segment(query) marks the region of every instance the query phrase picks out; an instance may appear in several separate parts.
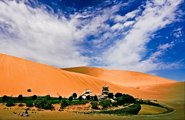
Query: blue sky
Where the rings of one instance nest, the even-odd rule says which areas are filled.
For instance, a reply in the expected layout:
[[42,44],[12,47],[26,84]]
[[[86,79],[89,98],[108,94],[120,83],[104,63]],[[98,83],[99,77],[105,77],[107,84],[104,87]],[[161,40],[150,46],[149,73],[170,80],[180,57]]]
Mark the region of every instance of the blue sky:
[[6,54],[12,55],[59,68],[83,66],[97,67],[111,69],[115,69],[137,71],[152,74],[174,80],[179,81],[185,81],[185,20],[185,5],[184,0],[142,0],[144,1],[135,0],[63,0],[0,0],[0,52]]

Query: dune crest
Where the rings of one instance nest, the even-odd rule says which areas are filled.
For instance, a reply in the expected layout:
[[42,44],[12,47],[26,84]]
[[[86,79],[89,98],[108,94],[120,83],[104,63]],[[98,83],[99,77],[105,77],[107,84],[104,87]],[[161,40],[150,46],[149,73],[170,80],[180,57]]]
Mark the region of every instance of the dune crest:
[[139,72],[130,71],[118,70],[111,70],[99,68],[87,67],[76,67],[72,68],[66,68],[62,70],[64,70],[85,74],[91,76],[97,77],[97,78],[111,82],[118,85],[129,86],[136,87],[146,85],[152,85],[166,83],[175,83],[176,81],[171,80],[167,79],[152,75]]

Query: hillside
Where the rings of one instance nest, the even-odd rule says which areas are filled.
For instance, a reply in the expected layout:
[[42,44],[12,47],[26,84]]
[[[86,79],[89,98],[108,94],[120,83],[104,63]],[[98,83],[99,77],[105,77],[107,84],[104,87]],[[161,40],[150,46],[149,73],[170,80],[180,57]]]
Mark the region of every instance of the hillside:
[[[169,99],[164,95],[170,93],[165,91],[164,92],[163,88],[168,91],[168,87],[163,87],[168,83],[160,84],[154,84],[146,86],[141,86],[141,85],[145,83],[140,84],[137,78],[134,82],[134,77],[132,81],[134,85],[132,86],[139,86],[141,87],[134,87],[126,86],[115,84],[113,84],[117,81],[111,82],[100,77],[97,77],[74,72],[70,72],[56,68],[46,65],[34,62],[16,57],[10,56],[11,55],[0,54],[0,86],[1,84],[0,91],[0,96],[7,95],[18,96],[19,94],[23,94],[23,96],[30,96],[35,94],[38,95],[45,95],[49,94],[52,96],[56,96],[60,95],[64,97],[68,97],[75,92],[79,95],[86,89],[90,89],[95,93],[101,94],[102,86],[106,84],[110,88],[110,92],[114,93],[119,92],[129,94],[134,96],[134,97],[146,99],[164,99],[162,98]],[[162,79],[159,80],[167,80],[164,82],[171,82],[169,91],[175,95],[177,91],[181,91],[181,87],[183,89],[183,84],[176,84],[179,82],[174,82],[170,80]],[[103,70],[103,72],[107,72],[113,76],[113,72],[109,72],[115,70],[111,70],[99,69],[98,68],[94,70]],[[144,82],[145,75],[147,76],[147,74],[141,74],[143,75],[142,82]],[[152,81],[152,78],[147,80],[149,84],[151,79]],[[28,89],[31,89],[32,92],[27,92]],[[122,77],[117,76],[117,80]],[[103,74],[96,74],[97,76]],[[181,95],[176,97],[183,97]],[[136,73],[135,71],[130,73]],[[156,76],[152,77],[155,78]]]
[[[31,95],[35,94],[40,95],[45,95],[49,94],[53,96],[58,96],[59,94],[64,97],[65,96],[66,97],[70,96],[73,92],[76,92],[79,96],[85,89],[89,89],[91,90],[95,93],[101,93],[102,86],[106,84],[110,87],[110,91],[116,93],[114,92],[118,92],[127,93],[136,96],[139,94],[144,97],[148,97],[148,93],[147,93],[140,91],[136,91],[136,89],[131,87],[122,86],[116,85],[110,82],[105,81],[97,78],[82,74],[69,72],[62,70],[49,66],[43,64],[37,63],[27,60],[11,56],[10,55],[0,54],[0,86],[1,84],[0,91],[0,96],[6,95],[10,95],[17,96],[20,94],[26,95]],[[32,90],[32,92],[27,92],[27,88]]]
[[130,86],[134,87],[146,85],[158,84],[167,83],[172,83],[177,82],[172,80],[167,79],[152,75],[139,72],[130,71],[118,70],[111,70],[99,68],[87,67],[76,67],[74,68],[64,68],[63,70],[85,74],[91,76],[97,77],[97,78],[111,82],[115,84],[126,86]]

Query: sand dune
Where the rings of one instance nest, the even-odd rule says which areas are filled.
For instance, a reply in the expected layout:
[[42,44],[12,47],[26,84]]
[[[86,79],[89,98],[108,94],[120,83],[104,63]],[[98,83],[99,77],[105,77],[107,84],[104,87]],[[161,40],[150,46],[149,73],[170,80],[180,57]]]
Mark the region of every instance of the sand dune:
[[68,68],[62,69],[68,71],[80,73],[96,77],[100,79],[108,81],[118,85],[129,86],[135,87],[145,85],[157,84],[166,83],[173,83],[177,81],[175,81],[163,78],[156,76],[143,73],[139,72],[130,71],[118,70],[111,70],[98,68],[86,67],[76,67],[74,68]]
[[[119,92],[131,94],[137,96],[138,93],[143,96],[147,96],[148,93],[143,93],[140,91],[136,91],[137,89],[130,87],[116,85],[110,82],[105,81],[97,78],[82,74],[69,72],[62,70],[49,66],[42,64],[37,63],[27,60],[7,55],[3,54],[0,54],[0,86],[1,84],[0,91],[0,96],[6,95],[10,95],[17,96],[20,94],[27,95],[31,95],[35,94],[40,95],[45,95],[49,94],[53,96],[57,96],[59,94],[66,97],[70,96],[75,91],[78,95],[82,93],[87,88],[91,90],[95,93],[101,93],[102,86],[106,84],[110,87],[110,91],[114,93]],[[27,92],[27,88],[32,90],[32,92]]]
[[152,85],[140,86],[140,90],[151,92],[158,92],[158,95],[154,97],[156,97],[156,99],[158,99],[166,101],[180,101],[178,100],[182,101],[180,100],[184,101],[185,97],[184,99],[185,93],[185,82],[178,82],[174,83],[168,83],[162,84]]
[[[107,70],[103,69],[94,69],[98,71],[103,71],[102,74],[90,71],[90,75],[95,74],[92,76],[79,73],[70,72],[42,64],[19,58],[3,54],[0,54],[0,86],[1,84],[0,91],[0,96],[9,95],[18,96],[19,94],[23,94],[23,96],[30,96],[35,94],[38,95],[45,95],[49,94],[52,96],[56,96],[60,95],[64,97],[68,97],[75,92],[79,95],[86,89],[90,89],[95,93],[101,94],[102,86],[106,84],[110,88],[110,92],[114,93],[119,92],[129,94],[139,98],[148,99],[153,99],[160,98],[161,94],[168,92],[160,92],[164,86],[158,86],[156,91],[156,85],[153,79],[158,78],[157,80],[161,83],[170,82],[175,86],[177,82],[142,73],[133,72],[125,71]],[[154,84],[148,88],[145,86],[143,86],[145,82]],[[130,76],[126,78],[128,79],[120,79],[125,75]],[[111,82],[111,79],[113,80],[113,76],[115,76],[115,81]],[[28,88],[32,90],[32,92],[27,92]],[[125,80],[120,85],[121,80]],[[111,78],[108,80],[109,73]],[[119,73],[121,77],[118,76],[118,72]],[[146,81],[145,78],[149,78]],[[173,88],[172,91],[176,91]],[[133,79],[131,76],[133,74]],[[130,81],[126,80],[130,79]],[[129,86],[122,86],[127,85]],[[139,86],[141,87],[134,87]]]

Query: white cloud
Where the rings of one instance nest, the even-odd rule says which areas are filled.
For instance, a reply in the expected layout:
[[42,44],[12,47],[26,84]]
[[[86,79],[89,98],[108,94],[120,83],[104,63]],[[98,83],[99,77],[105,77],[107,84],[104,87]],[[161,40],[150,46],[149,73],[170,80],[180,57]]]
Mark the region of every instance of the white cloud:
[[68,21],[67,19],[63,17],[59,20],[57,15],[50,14],[44,10],[44,8],[33,8],[26,6],[23,2],[7,1],[4,3],[0,0],[0,26],[5,33],[0,33],[1,42],[0,47],[0,52],[24,58],[36,61],[42,63],[59,67],[66,67],[80,65],[88,65],[89,58],[82,56],[80,52],[79,53],[80,48],[74,44],[79,42],[81,38],[83,38],[86,34],[82,34],[75,29],[78,24],[78,19],[74,18]]
[[[141,59],[146,55],[147,51],[146,46],[149,41],[150,41],[149,37],[156,31],[175,21],[175,11],[180,3],[181,3],[181,0],[168,0],[166,1],[154,0],[151,2],[147,1],[145,8],[145,9],[142,13],[142,15],[136,18],[137,20],[130,31],[129,32],[124,39],[118,41],[107,50],[104,52],[103,56],[103,60],[105,64],[103,67],[107,66],[107,68],[120,69],[139,71],[143,72],[160,69],[165,69],[167,66],[168,65],[159,61],[158,61],[157,57],[163,54],[161,50],[157,51],[151,55],[148,59],[144,60]],[[166,45],[161,46],[161,49],[165,49],[173,45],[166,44]],[[169,67],[173,67],[178,66],[178,65],[174,63],[174,64],[168,66]],[[124,19],[119,18],[119,21]],[[118,18],[115,19],[118,20]]]

